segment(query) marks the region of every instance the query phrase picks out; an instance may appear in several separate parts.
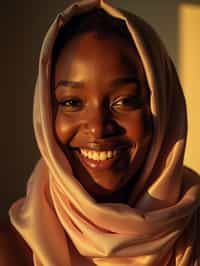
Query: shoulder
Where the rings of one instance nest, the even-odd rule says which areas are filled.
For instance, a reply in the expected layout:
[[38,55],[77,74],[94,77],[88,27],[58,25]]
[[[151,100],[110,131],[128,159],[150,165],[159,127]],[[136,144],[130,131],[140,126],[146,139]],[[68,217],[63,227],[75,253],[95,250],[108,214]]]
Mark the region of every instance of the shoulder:
[[0,223],[0,265],[7,266],[19,265],[22,266],[32,266],[32,254],[30,250],[23,239],[20,236],[8,220],[7,221],[1,222]]

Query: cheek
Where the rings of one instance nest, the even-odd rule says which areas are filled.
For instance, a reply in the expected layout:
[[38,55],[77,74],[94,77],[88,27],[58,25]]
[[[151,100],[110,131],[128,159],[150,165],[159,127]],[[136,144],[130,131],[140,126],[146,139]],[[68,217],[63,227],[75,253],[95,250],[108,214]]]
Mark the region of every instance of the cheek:
[[78,124],[77,120],[71,117],[64,114],[59,110],[58,109],[55,120],[55,132],[58,139],[62,144],[65,144],[69,142],[77,130]]
[[146,119],[145,118],[144,111],[142,110],[138,110],[126,117],[126,122],[125,120],[124,126],[126,129],[127,135],[130,140],[134,142],[142,142],[142,140],[150,133],[148,132],[147,132],[145,123]]

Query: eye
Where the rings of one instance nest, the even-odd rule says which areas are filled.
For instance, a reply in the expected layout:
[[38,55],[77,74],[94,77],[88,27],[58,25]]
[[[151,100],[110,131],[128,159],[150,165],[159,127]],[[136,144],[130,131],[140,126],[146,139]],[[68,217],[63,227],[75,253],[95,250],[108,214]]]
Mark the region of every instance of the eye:
[[58,102],[59,106],[60,104],[62,108],[66,111],[72,112],[73,111],[78,111],[82,108],[83,104],[81,100],[82,99],[76,98],[67,98],[69,99],[65,99]]
[[133,95],[130,96],[122,97],[114,101],[113,105],[112,103],[112,108],[116,109],[125,110],[134,110],[138,109],[142,107],[142,102],[141,97]]

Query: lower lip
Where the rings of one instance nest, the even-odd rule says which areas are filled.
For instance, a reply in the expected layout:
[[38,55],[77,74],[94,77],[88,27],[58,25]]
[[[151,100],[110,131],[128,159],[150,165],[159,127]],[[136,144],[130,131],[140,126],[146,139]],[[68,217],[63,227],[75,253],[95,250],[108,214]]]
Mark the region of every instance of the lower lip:
[[121,150],[118,154],[111,158],[106,160],[102,160],[104,161],[90,159],[82,155],[81,152],[78,152],[80,156],[79,157],[81,161],[87,165],[87,166],[96,170],[105,170],[111,168],[113,164],[117,162],[120,158],[123,153]]

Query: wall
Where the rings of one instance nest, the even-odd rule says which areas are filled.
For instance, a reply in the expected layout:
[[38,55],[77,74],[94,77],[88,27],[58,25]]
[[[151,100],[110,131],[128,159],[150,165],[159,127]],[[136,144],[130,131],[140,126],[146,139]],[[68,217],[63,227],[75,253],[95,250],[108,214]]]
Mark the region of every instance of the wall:
[[185,3],[179,7],[178,13],[179,29],[179,61],[179,70],[182,83],[187,101],[187,106],[189,117],[189,124],[188,139],[186,149],[185,163],[200,173],[200,106],[199,108],[200,95],[200,35],[199,31],[200,27],[200,3],[198,4]]
[[[0,193],[1,197],[0,206],[0,218],[5,217],[11,202],[24,195],[26,182],[39,155],[34,139],[32,127],[32,102],[35,82],[37,71],[37,67],[39,52],[43,37],[45,33],[56,14],[64,8],[66,1],[59,0],[53,1],[22,1],[6,1],[1,5],[0,14],[2,22],[1,25],[1,50],[0,48],[1,68],[1,141],[0,145],[1,149],[0,157],[1,165],[1,180]],[[158,0],[150,1],[142,0],[138,1],[128,0],[110,0],[109,2],[115,5],[131,11],[147,20],[160,34],[167,47],[169,52],[176,64],[178,57],[177,11],[178,4],[184,1],[162,1]]]

